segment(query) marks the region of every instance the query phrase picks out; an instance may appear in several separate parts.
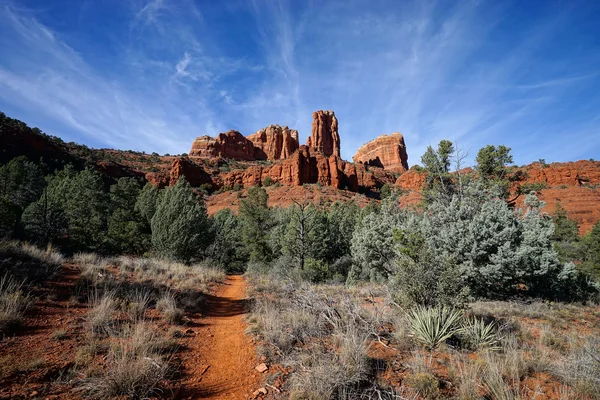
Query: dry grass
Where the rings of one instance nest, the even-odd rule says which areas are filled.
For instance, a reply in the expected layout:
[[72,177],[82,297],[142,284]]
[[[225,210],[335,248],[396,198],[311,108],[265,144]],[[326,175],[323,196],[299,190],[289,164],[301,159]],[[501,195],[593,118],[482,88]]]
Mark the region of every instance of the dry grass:
[[116,297],[114,292],[108,292],[101,295],[97,292],[95,292],[89,302],[93,308],[88,312],[86,324],[89,330],[92,334],[109,334],[113,327],[113,317],[117,307]]
[[129,316],[132,321],[136,321],[144,319],[145,313],[152,299],[152,295],[150,291],[146,289],[136,289],[132,293],[128,293],[126,301],[123,303]]
[[105,364],[100,372],[96,373],[92,372],[85,378],[83,385],[90,397],[103,399],[121,396],[126,396],[130,398],[145,398],[161,394],[160,383],[169,376],[169,363],[170,353],[166,352],[164,344],[165,340],[144,323],[139,323],[134,326],[128,328],[114,341],[105,358]]
[[64,261],[64,257],[50,245],[43,249],[25,242],[0,240],[0,276],[9,273],[18,278],[33,282],[42,281],[56,274],[60,269]]
[[184,312],[182,309],[178,308],[176,299],[174,293],[168,290],[157,302],[156,307],[162,314],[163,319],[168,322],[172,324],[179,324],[183,323]]
[[600,339],[596,338],[590,338],[582,345],[576,349],[562,362],[557,365],[557,374],[561,376],[576,389],[578,392],[595,399],[600,399]]
[[6,275],[0,278],[0,335],[11,333],[21,326],[24,320],[24,316],[32,301],[30,296],[24,290],[23,283],[18,282]]

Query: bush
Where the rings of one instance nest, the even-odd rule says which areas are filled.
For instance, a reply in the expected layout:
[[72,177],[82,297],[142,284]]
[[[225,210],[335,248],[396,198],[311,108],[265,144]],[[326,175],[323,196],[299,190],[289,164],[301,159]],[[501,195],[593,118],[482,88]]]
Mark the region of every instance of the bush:
[[270,177],[268,176],[264,178],[262,182],[262,185],[266,187],[273,185],[274,183],[273,179]]
[[0,335],[10,333],[19,328],[22,323],[26,312],[31,303],[31,297],[23,291],[23,283],[19,283],[6,275],[0,279]]

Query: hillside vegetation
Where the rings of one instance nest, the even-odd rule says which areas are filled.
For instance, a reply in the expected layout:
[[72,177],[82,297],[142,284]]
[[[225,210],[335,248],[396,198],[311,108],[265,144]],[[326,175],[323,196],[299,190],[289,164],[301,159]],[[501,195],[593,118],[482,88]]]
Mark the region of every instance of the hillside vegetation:
[[[265,377],[269,389],[255,395],[300,399],[419,398],[504,399],[527,398],[597,398],[600,391],[599,302],[600,260],[600,222],[584,237],[559,203],[554,217],[543,212],[537,186],[523,184],[507,146],[486,146],[478,152],[474,171],[464,171],[451,141],[442,141],[436,149],[429,147],[421,159],[427,178],[420,207],[402,207],[404,193],[392,184],[379,189],[380,199],[361,208],[354,201],[313,203],[309,198],[292,199],[290,207],[270,207],[267,190],[258,185],[239,192],[238,213],[226,208],[209,217],[203,191],[192,187],[182,175],[174,185],[160,188],[135,177],[123,177],[109,183],[90,165],[49,163],[20,155],[0,165],[0,282],[1,386],[27,391],[32,377],[39,390],[64,395],[70,387],[74,397],[174,397],[179,357],[189,328],[214,289],[229,274],[245,274],[251,286],[252,308],[248,318],[248,333],[260,344],[257,358],[272,366]],[[43,340],[69,343],[64,360],[48,371],[43,357],[17,363],[10,350],[24,352],[18,339],[30,336],[42,340],[32,327],[54,296],[68,322]],[[515,192],[525,199],[521,208],[514,205]]]

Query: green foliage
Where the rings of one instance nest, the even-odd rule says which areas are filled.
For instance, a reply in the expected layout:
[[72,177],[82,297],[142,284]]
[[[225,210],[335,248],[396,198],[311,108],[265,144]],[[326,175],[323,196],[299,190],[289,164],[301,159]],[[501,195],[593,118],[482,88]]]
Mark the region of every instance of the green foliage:
[[383,202],[381,211],[368,213],[358,222],[351,241],[351,252],[354,264],[349,276],[349,282],[368,279],[375,281],[384,281],[394,271],[393,262],[395,258],[393,231],[401,226],[405,213],[399,209],[396,198],[391,196]]
[[428,308],[426,307],[418,306],[408,311],[408,319],[411,331],[415,339],[429,350],[433,350],[461,331],[461,327],[460,323],[462,316],[462,312],[445,306]]
[[450,305],[460,307],[467,301],[468,289],[457,266],[450,260],[436,259],[424,238],[418,230],[418,226],[405,225],[405,229],[394,229],[394,239],[396,243],[398,256],[395,262],[396,270],[391,279],[390,286],[392,294],[397,303],[408,307],[416,304],[423,306]]
[[209,247],[207,252],[210,258],[223,266],[228,272],[242,272],[248,259],[248,254],[242,240],[241,225],[240,219],[229,209],[223,209],[216,213],[212,221],[214,236],[214,241]]
[[271,252],[268,243],[268,233],[271,226],[271,212],[268,206],[268,195],[264,189],[255,185],[249,189],[247,194],[247,198],[242,200],[239,207],[239,216],[242,223],[242,240],[250,256],[250,261],[255,262],[268,262],[271,258]]
[[139,182],[133,178],[120,178],[116,184],[110,187],[110,195],[112,212],[108,220],[108,238],[110,247],[117,253],[139,254],[140,255],[146,252],[150,249],[150,242],[151,238],[149,226],[147,220],[138,213],[135,207],[141,190]]
[[147,221],[149,225],[156,211],[157,204],[159,192],[159,189],[153,185],[148,182],[143,188],[139,194],[134,207],[136,212]]
[[557,203],[553,218],[554,226],[554,231],[552,239],[555,249],[561,262],[571,262],[579,259],[581,254],[581,247],[578,227],[577,222],[568,218],[567,212],[560,203]]
[[382,200],[392,195],[393,190],[392,186],[386,183],[380,189],[380,197]]
[[595,224],[590,232],[583,237],[583,261],[581,267],[583,270],[600,282],[600,221]]
[[175,186],[164,189],[159,196],[155,213],[151,221],[153,249],[159,254],[166,257],[179,260],[188,261],[202,254],[210,242],[210,225],[204,202],[194,192],[184,178],[180,178]]
[[62,231],[62,221],[67,220],[67,237],[62,239],[73,251],[102,251],[105,247],[109,198],[105,190],[101,175],[97,172],[89,169],[78,172],[69,166],[49,177],[46,192],[28,212],[26,221],[24,221],[26,231],[32,234],[42,230],[44,239],[52,242]]
[[500,342],[502,338],[498,331],[496,324],[494,322],[486,323],[482,318],[472,317],[465,320],[460,332],[464,346],[474,350],[479,350],[483,349],[492,350],[501,350]]
[[273,179],[269,176],[268,176],[264,178],[262,182],[262,185],[266,187],[273,185],[274,183]]
[[501,145],[497,147],[493,145],[488,145],[480,149],[476,157],[476,169],[477,171],[483,179],[501,179],[505,173],[505,166],[513,162],[512,154],[510,154],[511,148]]
[[25,209],[22,216],[22,221],[25,233],[25,237],[33,241],[44,244],[52,244],[67,236],[68,230],[68,219],[65,212],[55,198],[50,197],[46,188],[41,197]]
[[439,194],[451,195],[453,191],[453,181],[449,172],[451,163],[450,159],[455,150],[452,142],[443,139],[438,145],[437,151],[430,146],[427,147],[426,151],[421,158],[424,167],[428,174],[427,176],[426,185],[424,189],[426,197],[430,197]]
[[304,279],[314,283],[319,283],[324,282],[331,277],[330,272],[328,266],[325,262],[311,258],[306,260],[305,267],[301,272],[301,275]]

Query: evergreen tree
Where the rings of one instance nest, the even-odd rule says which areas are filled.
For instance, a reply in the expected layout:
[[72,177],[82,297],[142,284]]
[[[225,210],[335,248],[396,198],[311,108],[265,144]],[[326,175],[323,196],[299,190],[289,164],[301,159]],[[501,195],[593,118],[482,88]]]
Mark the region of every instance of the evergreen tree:
[[272,254],[268,244],[269,240],[269,232],[271,225],[271,214],[268,205],[268,195],[265,189],[261,187],[255,186],[249,189],[247,193],[247,198],[242,200],[239,207],[239,216],[242,223],[242,239],[250,256],[250,261],[255,262],[266,262],[270,261]]
[[579,232],[577,222],[568,218],[567,212],[560,203],[557,203],[553,220],[555,229],[554,230],[553,239],[554,247],[558,254],[559,258],[562,262],[571,262],[580,259],[581,254]]
[[150,183],[147,183],[143,188],[139,194],[134,207],[136,211],[147,221],[149,226],[156,211],[158,197],[159,193],[159,189]]
[[147,228],[147,220],[137,212],[135,206],[141,190],[138,180],[134,178],[120,178],[116,183],[110,187],[111,214],[108,220],[108,238],[111,246],[117,253],[142,254],[149,250],[151,238],[149,230]]
[[229,209],[223,209],[216,213],[213,219],[214,241],[209,247],[208,252],[211,259],[216,261],[228,271],[233,272],[242,272],[248,259],[248,254],[242,240],[241,225],[239,218]]
[[160,194],[154,215],[151,222],[153,248],[159,255],[178,260],[187,261],[202,254],[211,241],[211,228],[205,205],[202,199],[196,194],[182,176],[177,182],[175,186],[166,188]]
[[25,236],[30,240],[43,244],[61,244],[61,240],[67,236],[68,230],[68,220],[66,214],[60,205],[52,197],[48,195],[48,189],[45,189],[41,197],[35,202],[29,205],[23,213],[22,220],[25,232]]
[[598,282],[600,282],[600,221],[594,225],[592,229],[583,239],[583,256],[582,269],[591,276]]

